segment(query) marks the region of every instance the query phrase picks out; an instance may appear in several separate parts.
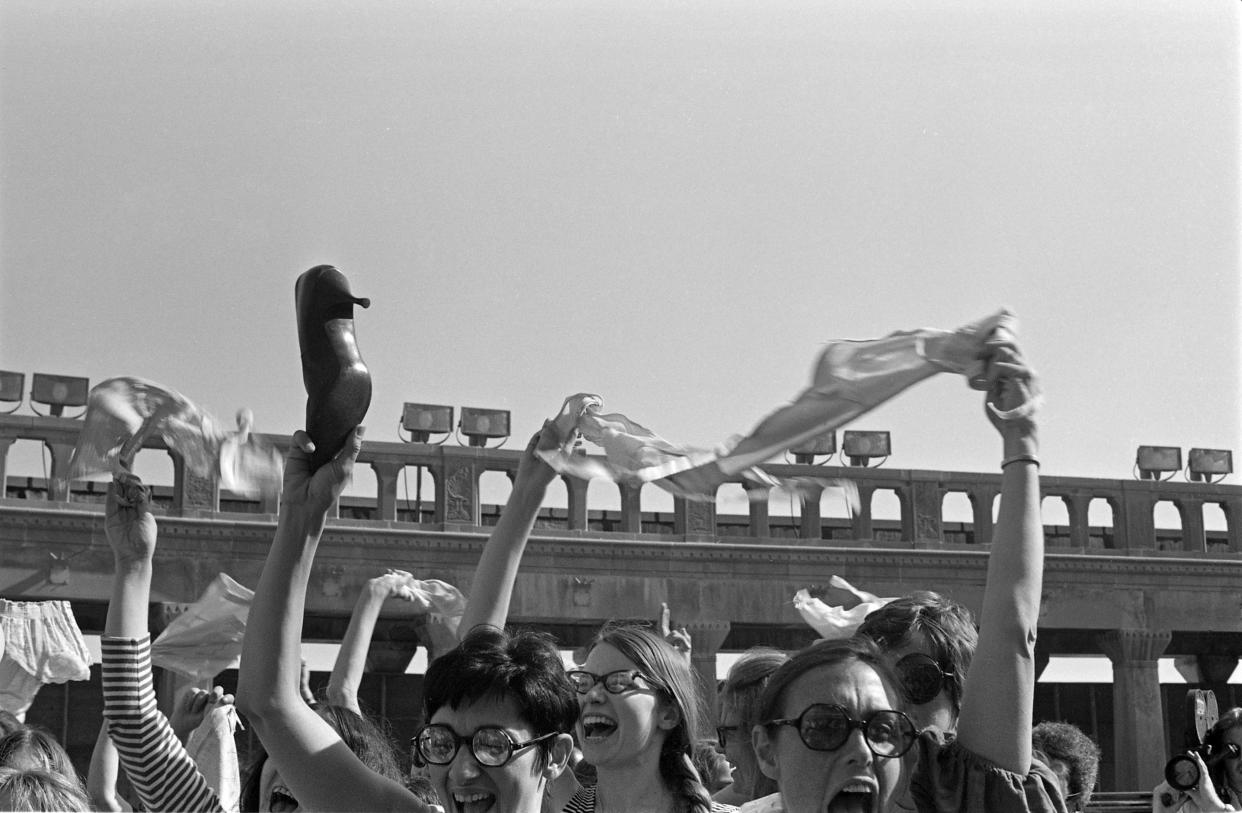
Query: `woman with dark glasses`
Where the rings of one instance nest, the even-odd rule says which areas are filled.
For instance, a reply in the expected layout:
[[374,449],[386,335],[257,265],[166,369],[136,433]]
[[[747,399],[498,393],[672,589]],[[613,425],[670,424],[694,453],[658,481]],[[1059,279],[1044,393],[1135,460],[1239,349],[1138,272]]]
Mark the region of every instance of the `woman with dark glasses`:
[[845,641],[818,643],[796,654],[772,675],[759,703],[760,721],[751,734],[759,766],[779,786],[779,797],[762,799],[742,807],[742,811],[759,810],[792,813],[889,813],[898,809],[906,774],[903,760],[915,743],[917,732],[911,720],[900,710],[904,703],[896,678],[884,663],[877,647],[867,639],[856,638]]

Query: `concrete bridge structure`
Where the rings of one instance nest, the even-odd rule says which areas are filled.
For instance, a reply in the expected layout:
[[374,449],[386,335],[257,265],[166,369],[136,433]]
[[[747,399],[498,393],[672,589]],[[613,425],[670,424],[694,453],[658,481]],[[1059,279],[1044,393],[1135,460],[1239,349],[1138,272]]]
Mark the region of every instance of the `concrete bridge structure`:
[[[639,490],[616,485],[618,509],[602,511],[588,504],[588,483],[565,478],[566,507],[544,512],[527,549],[512,604],[511,622],[549,629],[568,647],[580,646],[609,618],[649,618],[662,601],[693,634],[695,667],[714,686],[716,654],[763,644],[795,649],[815,638],[790,604],[794,592],[806,587],[829,603],[850,605],[855,599],[826,585],[834,574],[879,595],[900,595],[920,588],[945,592],[979,612],[1001,474],[773,465],[774,474],[848,479],[857,485],[861,508],[853,517],[825,517],[813,490],[792,517],[772,514],[767,493],[752,491],[746,515],[718,512],[716,505],[674,499],[671,513],[644,511]],[[1230,485],[1044,476],[1045,505],[1061,500],[1067,523],[1046,526],[1048,543],[1037,661],[1064,654],[1107,654],[1114,674],[1108,736],[1113,788],[1138,789],[1155,785],[1169,751],[1180,746],[1179,707],[1161,692],[1156,665],[1160,656],[1193,656],[1205,685],[1223,690],[1242,650],[1242,488]],[[467,591],[497,507],[484,504],[480,480],[486,472],[515,473],[520,452],[367,441],[358,464],[375,472],[375,496],[343,498],[325,533],[309,589],[306,637],[339,640],[362,583],[389,566],[448,581]],[[0,596],[15,600],[69,599],[85,632],[99,631],[111,582],[111,555],[103,532],[103,484],[71,482],[64,477],[81,422],[66,418],[2,416],[0,428]],[[192,475],[172,452],[173,483],[155,487],[162,512],[151,609],[156,628],[195,599],[220,571],[255,586],[275,526],[276,502],[248,502]],[[378,626],[371,661],[376,672],[401,673],[419,644],[435,651],[438,638],[418,619],[397,610]],[[16,440],[37,440],[51,455],[47,480],[7,473],[8,451]],[[399,478],[418,467],[428,474],[435,498],[422,502],[399,498]],[[946,495],[965,494],[973,521],[957,524],[943,519]],[[885,491],[895,496],[900,518],[873,519],[874,496]],[[1091,501],[1104,500],[1112,515],[1112,527],[1089,523]],[[1181,528],[1157,528],[1156,504],[1172,504]],[[1224,515],[1224,530],[1206,530],[1203,509],[1214,505]],[[1036,717],[1051,718],[1051,710],[1037,708]]]

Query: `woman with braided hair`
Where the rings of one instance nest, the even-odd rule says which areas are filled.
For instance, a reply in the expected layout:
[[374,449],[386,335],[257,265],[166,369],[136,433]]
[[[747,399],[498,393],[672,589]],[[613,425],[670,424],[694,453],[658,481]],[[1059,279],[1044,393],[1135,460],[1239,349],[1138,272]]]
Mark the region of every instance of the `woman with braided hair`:
[[585,760],[596,768],[598,784],[582,790],[566,805],[562,813],[617,813],[642,810],[657,813],[722,813],[736,808],[713,802],[692,761],[692,749],[703,715],[701,693],[687,658],[653,630],[637,625],[608,625],[598,634],[581,669],[568,672],[579,695],[580,714],[576,731]]

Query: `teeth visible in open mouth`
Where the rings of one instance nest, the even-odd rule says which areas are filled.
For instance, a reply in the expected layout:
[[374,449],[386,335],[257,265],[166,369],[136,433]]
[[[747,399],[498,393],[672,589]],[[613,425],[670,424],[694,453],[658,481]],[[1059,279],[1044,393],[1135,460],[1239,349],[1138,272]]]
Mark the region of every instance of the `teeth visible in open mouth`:
[[481,801],[485,799],[490,798],[489,794],[478,793],[468,794],[454,793],[453,796],[456,801],[461,804],[464,804]]
[[613,732],[617,727],[616,722],[611,719],[601,715],[591,714],[583,716],[581,720],[584,734],[588,737],[603,737]]

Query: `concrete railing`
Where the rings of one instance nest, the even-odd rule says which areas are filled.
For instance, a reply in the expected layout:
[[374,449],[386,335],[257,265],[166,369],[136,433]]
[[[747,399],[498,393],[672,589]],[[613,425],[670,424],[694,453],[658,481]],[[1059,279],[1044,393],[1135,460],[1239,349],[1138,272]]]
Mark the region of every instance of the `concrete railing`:
[[[779,539],[782,544],[831,544],[843,539],[852,544],[925,548],[986,545],[991,542],[994,505],[1000,490],[1000,474],[771,464],[763,467],[777,476],[851,481],[858,488],[859,508],[851,517],[823,517],[817,485],[806,487],[795,516],[772,516],[767,489],[738,481],[748,495],[748,514],[724,514],[712,503],[673,498],[671,517],[643,510],[639,488],[621,484],[605,484],[617,490],[619,509],[601,510],[588,504],[588,482],[565,476],[566,508],[545,510],[539,525],[594,535],[669,536],[695,541]],[[1046,526],[1050,550],[1146,555],[1168,550],[1183,555],[1230,558],[1242,557],[1242,486],[1065,477],[1042,477],[1043,497],[1063,502],[1067,524]],[[445,530],[464,530],[492,523],[498,506],[484,504],[481,478],[490,471],[514,477],[522,453],[517,451],[367,440],[358,461],[373,471],[377,490],[373,497],[343,497],[339,515],[382,523],[415,523]],[[6,483],[5,498],[39,499],[63,504],[101,502],[103,484],[67,480],[70,458],[83,422],[67,418],[0,415],[0,482]],[[157,498],[173,516],[202,516],[237,512],[273,514],[279,509],[275,498],[253,502],[222,491],[216,481],[192,475],[174,452],[167,451],[173,462],[173,484],[156,485]],[[48,478],[12,477],[7,470],[9,452],[16,440],[37,441],[50,452],[51,466]],[[410,468],[429,477],[434,496],[430,501],[399,499],[401,477]],[[960,493],[970,502],[971,523],[945,522],[945,497]],[[896,497],[899,519],[873,519],[874,496],[885,491]],[[1156,504],[1169,503],[1180,517],[1180,529],[1156,527]],[[1113,525],[1092,525],[1088,516],[1094,500],[1106,502]],[[1224,518],[1225,530],[1205,530],[1204,507],[1217,505]],[[273,445],[286,446],[286,436],[264,435]],[[158,439],[146,448],[167,449]]]

